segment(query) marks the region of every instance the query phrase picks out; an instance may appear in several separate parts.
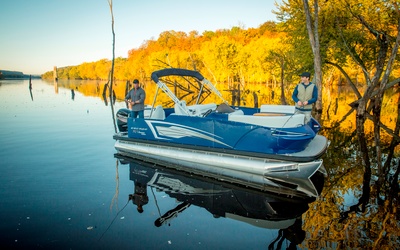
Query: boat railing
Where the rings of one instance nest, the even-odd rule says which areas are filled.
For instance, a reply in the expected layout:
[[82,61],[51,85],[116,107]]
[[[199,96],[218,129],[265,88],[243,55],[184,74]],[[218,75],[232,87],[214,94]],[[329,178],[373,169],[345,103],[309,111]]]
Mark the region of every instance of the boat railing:
[[228,103],[223,97],[221,93],[218,90],[210,81],[205,78],[201,81],[201,82],[214,92],[217,96],[221,98],[224,103]]
[[155,84],[157,84],[159,88],[167,94],[174,102],[176,104],[180,103],[180,101],[176,95],[175,97],[175,95],[168,87],[164,82],[160,81],[159,81]]

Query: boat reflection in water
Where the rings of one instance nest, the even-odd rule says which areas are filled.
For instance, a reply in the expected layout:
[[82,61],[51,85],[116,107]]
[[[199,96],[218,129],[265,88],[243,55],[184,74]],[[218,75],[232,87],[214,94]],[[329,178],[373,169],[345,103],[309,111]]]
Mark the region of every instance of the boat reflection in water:
[[289,197],[286,193],[284,195],[271,192],[265,192],[230,183],[223,182],[210,178],[189,174],[154,164],[116,155],[116,156],[122,164],[129,164],[130,170],[130,178],[134,183],[134,193],[129,195],[129,199],[136,205],[139,212],[143,212],[145,206],[149,200],[147,192],[147,187],[152,187],[159,192],[163,192],[178,202],[177,206],[173,207],[154,221],[154,226],[170,225],[170,222],[186,209],[190,206],[196,206],[204,208],[215,218],[223,217],[239,221],[263,228],[272,229],[279,229],[278,237],[270,243],[270,249],[279,246],[286,238],[292,244],[296,245],[304,241],[305,233],[302,229],[302,222],[301,217],[303,213],[307,211],[309,207],[309,203],[316,199],[300,197],[294,195]]

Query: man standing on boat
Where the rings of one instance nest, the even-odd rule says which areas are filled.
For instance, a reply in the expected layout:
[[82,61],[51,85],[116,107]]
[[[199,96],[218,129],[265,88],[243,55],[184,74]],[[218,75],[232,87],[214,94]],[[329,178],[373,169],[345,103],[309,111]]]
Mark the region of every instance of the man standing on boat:
[[125,100],[128,104],[131,111],[131,117],[135,118],[139,117],[140,118],[144,118],[144,104],[146,96],[144,89],[142,89],[139,85],[139,81],[135,78],[133,82],[134,87],[129,91],[125,98]]
[[305,122],[307,123],[310,121],[311,117],[311,113],[313,104],[317,101],[318,97],[318,92],[317,87],[314,83],[310,82],[310,78],[311,74],[308,72],[304,72],[299,76],[301,77],[301,81],[295,88],[292,95],[292,99],[294,100],[296,108],[295,114],[304,114],[305,116]]

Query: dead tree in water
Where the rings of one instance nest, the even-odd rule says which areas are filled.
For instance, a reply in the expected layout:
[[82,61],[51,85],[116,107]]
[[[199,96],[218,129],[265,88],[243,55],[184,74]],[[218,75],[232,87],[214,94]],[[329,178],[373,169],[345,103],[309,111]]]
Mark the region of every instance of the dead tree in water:
[[[350,105],[356,112],[356,128],[359,146],[365,172],[364,175],[364,182],[370,183],[371,179],[371,159],[375,158],[374,164],[377,166],[377,178],[375,196],[379,199],[381,193],[381,189],[387,181],[389,171],[391,167],[395,167],[392,163],[394,147],[400,144],[399,130],[400,130],[399,112],[397,118],[396,126],[393,131],[381,122],[381,114],[384,92],[400,82],[400,77],[389,82],[400,42],[400,13],[397,8],[397,29],[393,30],[382,30],[382,27],[378,28],[374,27],[373,23],[369,22],[359,13],[354,13],[350,6],[347,6],[347,10],[352,17],[354,22],[362,26],[367,33],[363,38],[368,41],[363,50],[358,50],[359,43],[352,37],[346,36],[346,31],[338,24],[338,34],[340,39],[337,41],[357,65],[362,70],[367,87],[363,94],[360,94],[355,84],[342,67],[336,63],[326,62],[338,68],[345,77],[352,88],[358,99]],[[367,137],[365,133],[365,123],[368,119],[373,122],[374,130],[374,143],[375,147],[374,157],[369,156],[369,147]],[[381,131],[383,130],[393,137],[389,149],[391,150],[385,160],[382,155]],[[365,185],[363,195],[369,195],[370,189],[370,185]],[[365,58],[376,58],[376,60],[370,60],[366,62]],[[368,50],[368,46],[372,46],[374,49]],[[395,172],[399,172],[398,168]]]
[[113,38],[112,57],[112,63],[110,73],[110,92],[110,97],[111,95],[113,86],[114,70],[115,52],[115,38],[114,23],[113,8],[112,4],[112,0],[108,0],[109,5],[111,14],[112,22],[112,32]]
[[[114,22],[113,9],[112,0],[108,0],[109,5],[111,14],[112,22],[112,30],[113,40],[112,55],[113,53],[112,59],[112,63],[110,72],[109,77],[109,83],[110,81],[109,89],[109,93],[111,105],[113,120],[115,120],[114,109],[113,105],[115,102],[115,95],[113,95],[114,91],[113,90],[114,68],[115,54],[115,39]],[[114,127],[116,133],[117,131],[117,127],[115,121],[114,122]]]

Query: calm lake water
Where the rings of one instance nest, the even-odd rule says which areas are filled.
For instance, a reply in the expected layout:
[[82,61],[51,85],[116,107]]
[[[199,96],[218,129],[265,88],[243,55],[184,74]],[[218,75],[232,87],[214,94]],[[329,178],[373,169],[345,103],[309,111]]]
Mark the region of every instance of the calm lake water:
[[[29,80],[0,81],[0,166],[2,173],[0,177],[0,246],[4,249],[174,249],[285,249],[306,248],[311,249],[324,247],[336,249],[341,244],[346,246],[369,243],[375,236],[368,235],[370,228],[357,227],[357,223],[364,223],[363,219],[353,222],[343,222],[339,220],[341,212],[356,202],[354,197],[360,190],[362,166],[353,165],[340,158],[326,168],[332,172],[335,166],[340,172],[339,182],[332,174],[329,188],[324,189],[324,197],[311,203],[281,198],[275,195],[252,191],[230,185],[170,171],[158,166],[115,157],[113,134],[115,132],[111,107],[104,102],[102,98],[84,95],[80,92],[50,84],[39,79],[31,81],[33,89],[29,90]],[[342,175],[347,167],[352,168],[352,177],[347,179]],[[115,103],[114,110],[124,107],[124,103]],[[138,203],[143,203],[143,213],[138,208]],[[332,153],[327,153],[330,158],[335,159]]]
[[[32,89],[30,93],[28,80],[2,80],[0,84],[0,114],[1,118],[0,133],[0,165],[2,172],[0,176],[0,219],[1,246],[6,248],[85,249],[91,248],[142,249],[260,249],[279,244],[289,247],[290,241],[278,238],[279,230],[298,224],[295,219],[308,209],[308,203],[295,203],[275,197],[224,186],[219,183],[179,175],[136,162],[115,158],[113,134],[114,128],[111,110],[101,98],[84,96],[80,92],[53,86],[40,80],[32,80]],[[135,193],[135,185],[143,185],[148,197],[148,203],[143,206],[144,211],[140,213],[130,196]],[[178,190],[163,189],[163,182],[175,183]],[[180,189],[193,194],[189,195],[180,194]],[[158,180],[151,180],[156,171]],[[123,103],[117,103],[114,108],[122,107]],[[259,218],[271,218],[266,221]],[[295,209],[289,208],[295,204]]]

